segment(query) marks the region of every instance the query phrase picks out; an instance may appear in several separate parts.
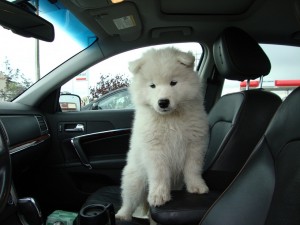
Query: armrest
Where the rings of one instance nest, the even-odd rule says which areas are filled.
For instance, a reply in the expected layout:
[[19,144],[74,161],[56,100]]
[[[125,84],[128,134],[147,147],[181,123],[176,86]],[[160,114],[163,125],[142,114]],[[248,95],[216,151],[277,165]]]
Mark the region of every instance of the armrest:
[[151,218],[159,224],[166,225],[171,225],[198,224],[203,216],[204,216],[206,212],[215,201],[219,197],[221,193],[212,191],[206,194],[192,194],[185,191],[187,190],[181,190],[177,191],[171,191],[172,200],[168,202],[164,205],[159,207],[150,207]]

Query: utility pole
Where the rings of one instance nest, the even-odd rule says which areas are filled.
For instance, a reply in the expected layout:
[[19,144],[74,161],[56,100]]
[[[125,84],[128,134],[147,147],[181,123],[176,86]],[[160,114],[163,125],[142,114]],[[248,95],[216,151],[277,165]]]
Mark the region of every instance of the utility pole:
[[[36,76],[36,80],[37,82],[40,78],[40,57],[39,44],[39,40],[37,39],[35,39],[35,68]],[[39,0],[35,0],[36,14],[39,15]]]

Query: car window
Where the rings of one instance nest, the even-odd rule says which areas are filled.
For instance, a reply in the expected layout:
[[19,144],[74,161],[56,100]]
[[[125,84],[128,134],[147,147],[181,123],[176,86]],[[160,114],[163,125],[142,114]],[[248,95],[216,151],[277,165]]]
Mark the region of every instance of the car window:
[[[81,98],[82,106],[81,110],[96,110],[119,109],[128,109],[133,108],[129,93],[126,88],[129,86],[132,75],[128,69],[128,64],[129,62],[139,58],[143,53],[150,48],[161,48],[169,46],[173,46],[183,51],[189,51],[193,53],[196,59],[195,62],[195,71],[203,52],[200,44],[192,42],[193,43],[178,43],[163,45],[157,45],[133,50],[111,57],[91,67],[68,82],[61,87],[61,93],[69,93],[79,95]],[[124,91],[119,92],[120,88]]]
[[98,105],[98,109],[122,109],[133,108],[133,105],[131,100],[130,95],[127,89],[126,90],[116,93],[112,93],[108,96],[105,98],[99,100]]
[[[260,45],[268,56],[271,62],[271,70],[269,74],[263,78],[262,84],[262,88],[269,91],[273,92],[278,95],[284,100],[296,87],[300,86],[300,68],[299,64],[300,54],[300,49],[299,47],[279,45],[265,44]],[[223,88],[222,95],[229,93],[236,92],[241,90],[245,90],[246,86],[246,81],[241,82],[235,81],[225,80]],[[250,82],[250,89],[259,88],[260,86],[260,81],[261,80],[257,79]]]

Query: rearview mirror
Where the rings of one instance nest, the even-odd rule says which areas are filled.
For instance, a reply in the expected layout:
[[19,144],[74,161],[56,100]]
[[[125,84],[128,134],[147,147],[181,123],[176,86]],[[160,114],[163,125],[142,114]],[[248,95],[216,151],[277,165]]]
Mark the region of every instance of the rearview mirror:
[[23,36],[27,37],[31,37],[48,42],[52,42],[54,39],[54,28],[52,24],[46,20],[32,12],[27,11],[20,7],[14,4],[7,1],[0,1],[0,23],[4,28],[8,29],[17,34]]

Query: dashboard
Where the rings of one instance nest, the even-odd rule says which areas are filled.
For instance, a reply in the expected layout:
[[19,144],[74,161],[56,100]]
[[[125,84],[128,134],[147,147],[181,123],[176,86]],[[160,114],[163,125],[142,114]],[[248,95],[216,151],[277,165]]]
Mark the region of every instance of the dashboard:
[[31,107],[17,103],[7,102],[1,102],[0,107],[0,127],[4,142],[6,142],[10,155],[12,167],[13,185],[11,189],[9,200],[7,205],[4,211],[1,215],[0,222],[7,218],[16,218],[11,215],[16,215],[17,203],[19,201],[17,184],[18,178],[22,177],[24,173],[32,168],[34,164],[39,162],[41,158],[45,156],[49,148],[50,135],[48,126],[45,118],[41,112]]
[[0,115],[0,122],[2,126],[3,132],[5,136],[4,139],[7,143],[10,153],[13,154],[26,149],[40,143],[49,138],[49,134],[47,125],[45,120],[43,116],[38,114],[31,115]]
[[22,104],[10,102],[2,102],[0,105],[0,126],[3,132],[4,136],[3,138],[6,142],[10,153],[13,166],[14,170],[13,172],[14,176],[20,174],[24,168],[28,167],[33,160],[37,160],[41,155],[45,153],[47,147],[43,146],[44,142],[50,139],[50,135],[47,123],[44,116],[37,110],[31,107]]

